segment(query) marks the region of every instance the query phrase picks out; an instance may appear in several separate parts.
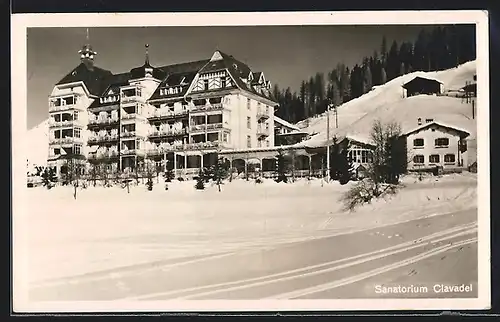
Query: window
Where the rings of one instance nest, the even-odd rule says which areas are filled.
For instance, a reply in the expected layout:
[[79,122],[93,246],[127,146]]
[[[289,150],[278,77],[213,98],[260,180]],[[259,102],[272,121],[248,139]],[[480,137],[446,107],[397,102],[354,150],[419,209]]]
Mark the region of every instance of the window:
[[453,154],[446,154],[444,157],[444,162],[447,163],[455,163],[455,155]]
[[269,147],[270,145],[270,143],[267,139],[266,141],[266,146]]
[[248,97],[247,99],[247,109],[250,110],[251,108],[251,101]]
[[439,163],[440,161],[440,156],[436,154],[432,155],[430,155],[429,158],[429,163]]
[[248,134],[247,139],[247,147],[250,148],[251,148],[251,138]]
[[74,145],[74,154],[81,154],[81,145]]
[[413,142],[414,147],[423,147],[424,145],[424,139],[420,138],[416,138],[418,139],[414,139]]
[[435,139],[435,146],[438,147],[447,147],[449,144],[449,139],[447,138],[439,138]]
[[225,88],[227,84],[226,83],[226,79],[227,78],[223,77],[221,79],[221,87],[224,88]]
[[415,155],[413,159],[413,162],[416,164],[423,164],[424,162],[424,156],[422,155]]
[[203,82],[204,90],[208,90],[209,88],[209,84],[208,80],[203,80]]
[[61,138],[61,132],[60,130],[56,130],[54,133],[54,137],[57,139]]
[[79,111],[74,111],[73,119],[76,120],[78,120],[79,115]]
[[60,148],[54,148],[54,155],[60,155]]
[[251,117],[247,117],[247,128],[250,129],[251,129]]
[[54,119],[56,122],[60,122],[61,120],[61,114],[56,114],[54,115]]
[[229,142],[229,137],[228,133],[224,132],[223,135],[223,141],[225,142]]
[[80,138],[81,130],[77,128],[75,128],[74,131],[74,137],[79,138]]

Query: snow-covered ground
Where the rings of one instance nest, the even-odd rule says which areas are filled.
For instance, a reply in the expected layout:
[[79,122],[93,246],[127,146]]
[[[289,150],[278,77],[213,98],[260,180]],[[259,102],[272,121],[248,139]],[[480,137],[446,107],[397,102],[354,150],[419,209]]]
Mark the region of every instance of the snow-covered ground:
[[220,193],[215,186],[208,186],[205,191],[194,190],[194,182],[172,182],[166,192],[160,184],[149,193],[144,185],[132,187],[129,195],[125,189],[94,187],[79,191],[77,200],[73,199],[72,188],[60,187],[49,190],[42,188],[27,189],[27,212],[14,214],[17,237],[26,248],[16,246],[15,250],[26,249],[27,254],[20,254],[27,262],[27,279],[31,282],[186,256],[238,250],[255,247],[271,247],[279,243],[315,238],[394,223],[420,217],[477,207],[476,192],[477,180],[475,174],[466,173],[445,176],[441,178],[429,177],[419,182],[415,177],[405,177],[403,181],[406,187],[388,200],[378,200],[351,213],[343,212],[340,197],[350,184],[342,186],[335,182],[324,184],[319,180],[308,181],[304,180],[289,184],[280,184],[269,181],[259,184],[238,180],[225,183]]
[[[371,91],[338,107],[338,128],[336,127],[334,111],[330,110],[330,131],[331,135],[337,134],[338,136],[351,135],[364,139],[369,138],[369,133],[373,121],[379,119],[384,122],[395,121],[401,124],[403,131],[410,130],[418,126],[417,119],[433,118],[436,122],[441,122],[464,129],[470,133],[472,138],[476,138],[476,120],[472,118],[472,110],[471,105],[464,102],[460,98],[452,97],[456,94],[448,96],[420,95],[404,99],[402,85],[418,76],[436,79],[443,83],[445,93],[458,90],[465,85],[466,81],[471,81],[476,73],[476,61],[471,61],[452,69],[432,72],[413,72],[396,78],[383,85],[378,86]],[[296,124],[305,131],[311,134],[316,134],[300,145],[313,146],[322,146],[326,141],[326,122],[327,113],[300,122]]]

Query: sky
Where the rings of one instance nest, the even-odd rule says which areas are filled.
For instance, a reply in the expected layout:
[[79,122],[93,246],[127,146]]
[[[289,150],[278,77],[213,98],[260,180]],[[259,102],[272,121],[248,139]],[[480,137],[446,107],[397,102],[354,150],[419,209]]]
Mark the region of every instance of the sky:
[[[399,43],[403,41],[414,41],[419,31],[427,26],[417,25],[379,26],[286,26],[176,27],[105,27],[89,28],[89,38],[94,50],[98,53],[95,58],[95,65],[115,73],[125,72],[144,63],[145,53],[145,43],[149,44],[150,64],[157,66],[207,59],[218,49],[247,64],[254,71],[263,71],[266,79],[282,88],[290,87],[294,91],[298,91],[301,81],[319,72],[327,73],[339,63],[343,63],[350,67],[360,62],[364,56],[370,56],[374,50],[379,51],[382,37],[386,36],[388,48],[394,39]],[[28,97],[27,124],[28,130],[48,118],[48,98],[55,84],[80,63],[78,51],[86,41],[86,28],[29,28],[27,34],[27,81]]]

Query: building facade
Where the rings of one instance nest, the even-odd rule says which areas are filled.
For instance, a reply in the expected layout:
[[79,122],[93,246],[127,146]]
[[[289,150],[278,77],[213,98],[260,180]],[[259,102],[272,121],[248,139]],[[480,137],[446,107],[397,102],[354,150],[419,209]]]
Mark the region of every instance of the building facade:
[[403,135],[406,139],[406,145],[408,153],[408,170],[423,170],[438,167],[445,169],[450,169],[463,168],[467,161],[467,149],[466,138],[470,135],[466,131],[440,123],[434,121],[420,125],[414,129],[407,132]]
[[136,169],[145,159],[154,160],[158,167],[196,173],[200,167],[215,163],[215,151],[274,147],[274,112],[278,105],[270,92],[271,85],[262,72],[253,72],[247,65],[220,51],[216,50],[210,59],[159,67],[150,66],[147,46],[144,64],[125,73],[114,74],[93,64],[96,53],[88,43],[79,51],[81,63],[55,86],[49,98],[50,141],[48,165],[56,169],[58,175],[65,172],[65,160],[69,158],[88,164],[105,164],[109,170]]

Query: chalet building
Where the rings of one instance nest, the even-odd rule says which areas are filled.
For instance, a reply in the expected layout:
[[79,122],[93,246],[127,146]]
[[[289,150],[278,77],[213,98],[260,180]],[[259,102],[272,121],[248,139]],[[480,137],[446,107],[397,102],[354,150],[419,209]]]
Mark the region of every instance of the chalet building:
[[431,95],[435,95],[442,94],[444,90],[443,84],[439,81],[435,79],[428,78],[417,76],[410,81],[405,83],[402,85],[403,89],[403,97],[407,97],[424,94]]
[[469,132],[435,121],[431,121],[419,125],[415,128],[402,134],[406,141],[406,147],[410,160],[408,160],[408,170],[426,170],[438,167],[445,169],[460,169],[464,168],[464,161],[467,162],[467,145],[465,139],[469,136]]
[[274,136],[275,144],[280,146],[287,145],[292,145],[301,142],[309,137],[308,133],[303,131],[298,127],[274,115]]
[[200,167],[213,164],[216,151],[275,147],[275,129],[274,112],[278,105],[270,91],[271,85],[262,72],[254,72],[245,64],[231,56],[217,50],[210,59],[157,67],[150,65],[147,44],[145,63],[124,73],[115,74],[94,65],[94,59],[97,54],[88,43],[79,52],[81,63],[56,84],[49,98],[49,111],[50,133],[48,165],[56,169],[57,175],[64,171],[65,157],[105,165],[111,170],[135,169],[145,158],[155,160],[157,167],[168,167],[185,174],[197,172]]

